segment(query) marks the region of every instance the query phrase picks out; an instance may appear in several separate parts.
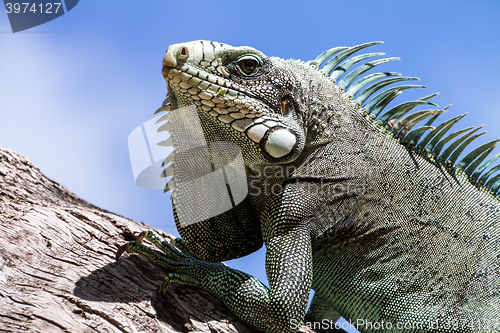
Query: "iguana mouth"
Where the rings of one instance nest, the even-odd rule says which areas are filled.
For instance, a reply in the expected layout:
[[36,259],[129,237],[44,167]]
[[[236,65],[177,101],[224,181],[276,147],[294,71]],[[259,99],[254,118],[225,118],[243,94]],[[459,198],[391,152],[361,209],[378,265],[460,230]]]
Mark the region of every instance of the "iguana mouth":
[[[263,116],[261,110],[264,106],[273,111],[273,108],[260,98],[249,92],[236,89],[230,81],[217,78],[214,80],[209,79],[217,76],[201,71],[197,71],[185,65],[180,68],[178,67],[164,66],[162,72],[167,82],[178,77],[182,80],[176,84],[186,83],[184,86],[189,87],[186,82],[190,82],[194,79],[197,86],[186,91],[193,96],[201,97],[201,108],[208,112],[211,116],[217,117],[221,122],[229,124],[237,131],[245,133],[247,137],[257,144],[261,146],[262,153],[270,160],[281,160],[287,158],[292,155],[297,151],[299,144],[297,131],[280,124],[278,119],[271,116]],[[240,98],[244,95],[258,101],[260,105],[256,106],[254,110],[248,110],[246,104],[242,103],[232,107],[218,108],[214,101],[221,97],[227,96],[229,100],[233,97],[236,99]],[[206,84],[206,88],[202,90],[198,88],[200,84]],[[174,98],[174,107],[179,107],[177,98]],[[173,78],[169,77],[170,71],[175,71]],[[203,99],[216,95],[210,99]],[[221,99],[220,102],[228,103]],[[195,75],[190,74],[196,71]],[[192,76],[188,80],[188,76]]]
[[181,71],[175,75],[181,76],[181,80],[191,83],[194,88],[202,82],[205,82],[207,86],[199,89],[202,90],[210,90],[218,96],[227,93],[232,93],[235,97],[239,93],[254,99],[258,101],[277,114],[280,114],[280,110],[267,102],[262,98],[243,88],[233,83],[232,76],[221,63],[221,59],[216,57],[211,61],[211,65],[216,74],[211,73],[203,68],[198,68],[186,64],[186,61],[192,54],[187,46],[177,44],[169,47],[162,62],[162,74],[166,81],[169,81],[168,75],[170,71],[175,70]]
[[[204,82],[209,85],[203,90],[211,90],[218,96],[223,96],[228,93],[235,95],[241,94],[257,100],[278,114],[277,110],[276,110],[264,100],[258,96],[233,84],[228,80],[220,78],[201,69],[198,70],[185,65],[180,68],[179,67],[165,66],[162,67],[162,74],[166,81],[169,82],[168,73],[173,70],[177,70],[176,76],[184,74],[191,77],[187,81],[194,79],[196,81]],[[187,80],[187,77],[183,78]]]

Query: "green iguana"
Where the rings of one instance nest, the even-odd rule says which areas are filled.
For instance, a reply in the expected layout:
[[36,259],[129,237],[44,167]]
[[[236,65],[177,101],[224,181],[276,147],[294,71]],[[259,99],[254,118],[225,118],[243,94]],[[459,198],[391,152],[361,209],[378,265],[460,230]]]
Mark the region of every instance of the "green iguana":
[[[500,154],[485,160],[500,140],[487,143],[463,155],[464,148],[483,133],[476,133],[480,128],[467,128],[449,134],[450,129],[465,115],[457,116],[438,125],[431,125],[445,111],[429,101],[435,94],[388,108],[389,103],[405,89],[423,87],[419,85],[403,85],[381,89],[397,82],[417,79],[390,72],[363,74],[374,67],[397,58],[388,58],[367,62],[349,70],[356,63],[381,54],[375,53],[355,55],[359,50],[382,42],[373,42],[351,47],[335,47],[307,62],[269,57],[254,49],[206,41],[170,45],[162,62],[169,93],[160,111],[171,111],[159,120],[167,121],[175,114],[183,116],[181,107],[195,106],[206,142],[237,144],[242,153],[248,193],[244,199],[225,212],[196,223],[181,224],[178,212],[184,201],[175,201],[184,172],[197,164],[202,153],[196,149],[181,153],[175,139],[160,144],[173,145],[174,153],[166,159],[162,176],[173,176],[164,191],[172,191],[175,220],[181,237],[169,244],[152,231],[143,232],[137,241],[126,244],[119,249],[117,258],[125,251],[142,254],[151,261],[173,272],[167,275],[166,281],[203,288],[217,297],[238,317],[264,332],[295,332],[304,318],[310,290],[316,291],[307,314],[317,323],[332,325],[341,315],[363,332],[399,331],[418,332],[500,332],[500,165],[492,166]],[[264,243],[266,247],[266,271],[270,288],[248,274],[231,268],[219,262],[244,256],[259,249]],[[162,255],[140,243],[144,236],[163,251]],[[196,218],[199,208],[195,205],[182,207]],[[210,159],[213,172],[219,165],[212,153]],[[418,105],[432,108],[410,113]],[[231,172],[226,174],[226,184],[231,184]],[[168,121],[160,130],[170,130]],[[198,170],[188,176],[194,179]]]

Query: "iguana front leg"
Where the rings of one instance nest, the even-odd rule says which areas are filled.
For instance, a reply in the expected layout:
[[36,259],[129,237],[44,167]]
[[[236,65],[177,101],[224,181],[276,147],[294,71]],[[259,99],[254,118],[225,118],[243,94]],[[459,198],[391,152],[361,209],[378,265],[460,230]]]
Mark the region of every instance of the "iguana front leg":
[[[306,227],[299,227],[282,235],[274,237],[267,243],[266,266],[270,289],[249,274],[233,269],[221,263],[210,263],[197,259],[189,253],[184,253],[173,247],[154,232],[150,230],[144,233],[145,238],[149,240],[164,252],[165,256],[161,255],[139,242],[135,241],[127,243],[118,250],[117,258],[125,251],[143,255],[150,261],[171,271],[166,278],[167,282],[173,282],[202,288],[210,292],[219,299],[237,316],[262,331],[271,333],[295,332],[294,323],[302,322],[312,281],[312,260],[309,234]],[[182,241],[176,239],[175,244],[186,251]]]

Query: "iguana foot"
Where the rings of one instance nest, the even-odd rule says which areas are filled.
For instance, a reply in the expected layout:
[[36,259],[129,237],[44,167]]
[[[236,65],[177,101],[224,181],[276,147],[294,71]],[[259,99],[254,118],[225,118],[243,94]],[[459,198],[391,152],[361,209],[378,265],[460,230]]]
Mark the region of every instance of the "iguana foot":
[[[132,241],[120,247],[115,255],[117,259],[125,252],[141,254],[151,262],[170,271],[165,278],[165,282],[160,288],[160,292],[164,293],[166,285],[174,283],[201,288],[209,292],[222,302],[238,317],[261,330],[271,333],[277,333],[286,332],[289,325],[288,321],[280,324],[275,311],[270,305],[269,296],[269,289],[258,280],[246,273],[233,269],[222,263],[209,262],[198,259],[190,252],[182,239],[176,238],[170,243],[162,238],[155,232],[148,230],[139,235],[136,241]],[[144,238],[152,243],[164,253],[157,251],[141,243]],[[253,308],[259,309],[258,305],[262,306],[263,310],[253,311]],[[299,318],[299,314],[294,317]]]
[[[220,271],[220,269],[228,269],[223,263],[210,263],[195,258],[187,248],[183,240],[179,238],[172,239],[172,244],[165,240],[153,230],[146,230],[139,235],[136,241],[132,241],[120,247],[117,251],[116,256],[116,261],[125,252],[141,254],[151,262],[172,272],[165,277],[166,283],[176,283],[204,288],[206,283],[207,274],[214,271]],[[144,238],[152,243],[164,253],[163,255],[141,243]]]

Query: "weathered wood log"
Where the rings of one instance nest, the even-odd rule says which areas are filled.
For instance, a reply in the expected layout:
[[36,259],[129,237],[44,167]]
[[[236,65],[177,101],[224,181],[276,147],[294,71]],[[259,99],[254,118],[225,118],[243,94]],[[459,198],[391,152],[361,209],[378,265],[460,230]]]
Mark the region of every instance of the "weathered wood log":
[[[150,227],[99,208],[85,201],[45,176],[28,159],[9,149],[0,146],[0,332],[222,332],[250,333],[255,331],[240,321],[217,299],[203,290],[177,285],[171,285],[161,289],[166,272],[137,255],[124,255],[119,261],[115,261],[115,253],[119,246],[134,238],[142,231]],[[159,234],[168,239],[173,237],[157,229]],[[301,332],[312,332],[304,327]]]
[[[0,331],[4,332],[246,332],[254,332],[235,317],[213,296],[202,290],[174,285],[166,287],[165,296],[159,291],[166,271],[149,263],[138,255],[123,256],[117,263],[114,257],[117,248],[149,227],[101,209],[79,198],[60,185],[44,176],[28,159],[8,149],[0,147]],[[156,230],[167,238],[172,236]]]

